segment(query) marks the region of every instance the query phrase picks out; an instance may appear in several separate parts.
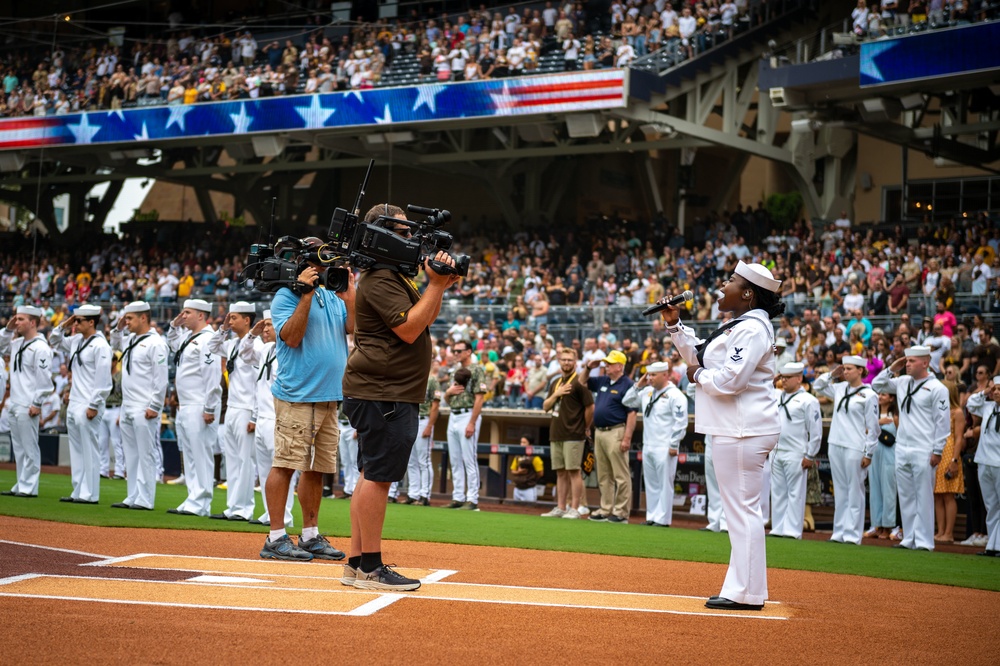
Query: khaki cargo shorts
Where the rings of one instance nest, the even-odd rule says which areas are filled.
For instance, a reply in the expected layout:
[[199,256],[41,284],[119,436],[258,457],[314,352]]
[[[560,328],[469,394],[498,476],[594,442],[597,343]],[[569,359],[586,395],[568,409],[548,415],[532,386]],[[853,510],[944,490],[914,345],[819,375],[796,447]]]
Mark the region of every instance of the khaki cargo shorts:
[[340,434],[338,419],[338,403],[334,401],[313,403],[291,403],[275,398],[274,467],[334,474],[338,472],[338,450]]
[[584,446],[584,441],[563,441],[559,442],[555,441],[550,442],[550,453],[552,468],[554,470],[562,470],[573,471],[581,469]]

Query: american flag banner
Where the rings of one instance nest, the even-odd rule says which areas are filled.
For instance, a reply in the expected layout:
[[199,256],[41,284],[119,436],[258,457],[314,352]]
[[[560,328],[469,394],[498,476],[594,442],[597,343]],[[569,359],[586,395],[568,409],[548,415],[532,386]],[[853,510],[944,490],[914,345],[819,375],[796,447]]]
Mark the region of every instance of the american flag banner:
[[620,108],[626,107],[628,99],[628,69],[613,69],[457,83],[440,83],[394,88],[380,88],[321,94],[274,97],[187,105],[153,106],[65,115],[0,119],[0,150],[79,145],[144,142],[197,137],[344,128],[395,124],[432,123],[468,118],[486,118],[496,116],[518,116]]

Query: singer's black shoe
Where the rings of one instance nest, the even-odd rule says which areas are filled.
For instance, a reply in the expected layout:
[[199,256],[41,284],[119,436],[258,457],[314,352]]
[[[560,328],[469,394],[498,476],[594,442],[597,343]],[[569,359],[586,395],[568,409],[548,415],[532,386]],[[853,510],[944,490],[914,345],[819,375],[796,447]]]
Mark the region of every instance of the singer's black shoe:
[[735,610],[758,611],[764,609],[764,604],[748,604],[736,602],[720,597],[712,597],[706,602],[705,607],[712,609],[723,610]]

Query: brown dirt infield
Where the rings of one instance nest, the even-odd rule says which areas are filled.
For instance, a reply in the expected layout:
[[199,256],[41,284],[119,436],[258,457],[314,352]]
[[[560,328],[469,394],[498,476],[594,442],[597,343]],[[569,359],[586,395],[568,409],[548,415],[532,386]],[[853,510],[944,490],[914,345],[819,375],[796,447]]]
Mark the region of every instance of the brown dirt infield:
[[[462,601],[427,597],[434,583],[365,617],[228,610],[0,596],[0,617],[4,618],[3,663],[70,663],[215,664],[240,661],[329,659],[336,663],[665,663],[670,657],[690,663],[940,663],[949,658],[964,664],[996,664],[1000,593],[839,575],[781,570],[769,570],[770,595],[786,620],[690,615],[587,608]],[[386,542],[387,555],[400,565],[457,571],[444,580],[453,583],[607,591],[704,597],[720,589],[725,566],[674,561],[409,542]],[[247,559],[246,568],[260,567],[261,535],[168,530],[103,528],[0,517],[0,539],[116,557],[145,553]],[[85,584],[100,587],[108,576],[156,581],[182,580],[194,574],[166,570],[79,566],[93,557],[5,544],[0,556],[0,578],[34,572],[95,578]],[[339,579],[342,567],[333,563],[291,565],[313,577]],[[163,582],[159,585],[232,599],[237,591]],[[307,605],[315,591],[289,591],[290,606]],[[78,578],[52,578],[72,586],[81,585]],[[701,602],[680,600],[694,609]],[[498,589],[485,587],[487,597]]]

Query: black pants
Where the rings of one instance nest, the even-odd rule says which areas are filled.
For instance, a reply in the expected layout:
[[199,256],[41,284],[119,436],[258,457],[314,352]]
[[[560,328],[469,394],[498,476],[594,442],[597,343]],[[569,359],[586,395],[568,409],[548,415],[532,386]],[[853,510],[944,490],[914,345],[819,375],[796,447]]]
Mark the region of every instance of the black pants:
[[344,411],[353,426],[357,431],[359,447],[357,466],[367,480],[379,482],[399,482],[405,474],[411,450],[417,435],[419,404],[361,400],[348,397],[344,402]]
[[975,533],[987,534],[985,507],[978,478],[978,466],[973,462],[974,454],[962,454],[965,482],[966,512],[966,539]]

